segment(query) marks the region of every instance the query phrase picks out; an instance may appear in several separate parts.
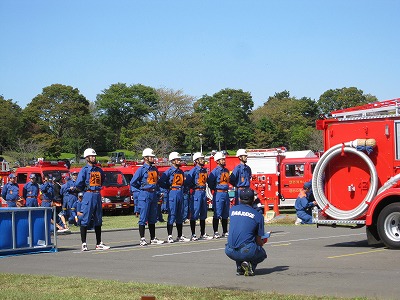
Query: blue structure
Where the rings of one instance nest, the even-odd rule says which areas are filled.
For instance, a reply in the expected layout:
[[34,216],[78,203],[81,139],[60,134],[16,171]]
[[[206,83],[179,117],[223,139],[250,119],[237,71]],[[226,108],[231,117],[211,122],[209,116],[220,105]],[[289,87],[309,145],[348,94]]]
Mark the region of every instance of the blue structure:
[[51,237],[51,219],[55,219],[55,210],[50,207],[25,207],[23,208],[0,208],[0,256],[23,254],[42,252],[57,252],[56,233],[54,233],[53,243]]

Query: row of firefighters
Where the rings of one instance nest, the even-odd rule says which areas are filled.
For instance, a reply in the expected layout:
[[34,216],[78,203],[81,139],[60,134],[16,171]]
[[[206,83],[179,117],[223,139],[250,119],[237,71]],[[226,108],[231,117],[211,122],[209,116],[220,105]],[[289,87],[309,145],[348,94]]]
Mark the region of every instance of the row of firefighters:
[[[251,170],[247,163],[247,151],[241,148],[236,152],[240,162],[231,173],[225,166],[225,155],[221,152],[217,152],[213,157],[217,165],[215,169],[211,171],[209,175],[205,166],[206,160],[200,152],[193,154],[194,167],[186,174],[181,168],[181,158],[178,152],[173,152],[168,156],[172,166],[159,177],[157,168],[154,164],[155,156],[152,149],[148,148],[143,150],[144,166],[135,173],[130,183],[130,191],[133,196],[135,205],[134,212],[138,215],[140,211],[140,203],[138,196],[140,190],[156,191],[158,202],[162,205],[161,210],[171,212],[169,218],[175,218],[177,223],[188,217],[189,210],[195,219],[206,219],[208,207],[206,192],[206,183],[213,193],[213,205],[215,217],[222,220],[223,226],[229,214],[230,200],[228,192],[230,183],[238,191],[250,186]],[[16,175],[12,173],[8,177],[8,183],[4,185],[1,195],[6,202],[8,207],[17,207],[22,206],[33,207],[38,206],[38,198],[41,193],[41,206],[47,207],[55,206],[58,211],[62,211],[63,219],[76,223],[79,203],[78,199],[79,191],[75,185],[78,171],[70,172],[70,176],[63,184],[60,178],[44,178],[43,184],[39,185],[34,174],[30,174],[30,181],[24,185],[22,195],[19,195],[19,187],[16,181]],[[192,191],[191,201],[186,201],[190,206],[188,208],[180,194],[188,195]],[[238,195],[236,191],[235,204],[237,204]],[[144,170],[146,174],[138,174]],[[139,177],[143,178],[138,182]],[[227,229],[223,228],[225,233]]]

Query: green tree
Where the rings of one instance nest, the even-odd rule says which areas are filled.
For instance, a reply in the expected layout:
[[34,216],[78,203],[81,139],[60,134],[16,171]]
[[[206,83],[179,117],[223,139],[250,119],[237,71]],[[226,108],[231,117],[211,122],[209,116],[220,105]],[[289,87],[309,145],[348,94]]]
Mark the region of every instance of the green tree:
[[1,106],[0,115],[0,154],[2,154],[4,150],[14,147],[20,135],[22,123],[21,116],[21,112],[22,110],[20,106],[11,100],[7,100],[0,94],[0,108]]
[[308,143],[311,138],[311,131],[315,126],[315,122],[318,112],[317,104],[309,98],[304,97],[300,99],[296,99],[295,97],[291,97],[289,91],[283,91],[274,95],[273,97],[269,97],[262,107],[257,108],[253,113],[252,119],[255,129],[255,138],[253,142],[253,146],[265,148],[284,146],[291,150],[303,150],[307,148]]
[[96,106],[100,120],[104,126],[111,128],[115,134],[114,141],[114,147],[118,148],[120,145],[121,129],[126,128],[135,120],[140,120],[150,116],[150,115],[157,107],[159,96],[154,88],[139,84],[128,86],[124,83],[117,83],[112,85],[107,89],[103,90],[102,93],[97,95]]
[[362,90],[360,90],[355,87],[351,87],[347,88],[345,87],[340,89],[332,89],[328,90],[321,95],[317,103],[320,111],[323,115],[327,115],[333,111],[347,108],[364,104],[374,102],[379,100],[376,97],[369,94],[364,94]]
[[45,144],[46,151],[45,155],[56,157],[60,155],[61,151],[71,143],[71,138],[76,140],[84,138],[87,135],[84,121],[89,114],[89,102],[84,96],[80,94],[79,90],[70,86],[59,84],[54,84],[43,89],[42,93],[33,98],[23,111],[24,120],[26,131],[35,139]]
[[242,90],[229,89],[225,89],[216,93],[212,96],[205,95],[195,102],[195,112],[201,115],[203,124],[205,128],[204,137],[207,146],[211,148],[217,147],[220,149],[236,148],[245,147],[247,143],[251,140],[252,131],[251,126],[250,116],[254,105],[251,94]]

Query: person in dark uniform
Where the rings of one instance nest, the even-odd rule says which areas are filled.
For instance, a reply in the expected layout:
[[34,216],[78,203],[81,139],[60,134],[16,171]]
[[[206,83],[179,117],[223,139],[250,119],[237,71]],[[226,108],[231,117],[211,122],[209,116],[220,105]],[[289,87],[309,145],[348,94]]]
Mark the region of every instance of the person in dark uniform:
[[[190,209],[191,213],[190,224],[192,235],[190,240],[195,241],[199,239],[204,240],[212,239],[212,237],[205,233],[205,229],[207,214],[208,206],[207,208],[206,185],[208,176],[207,171],[204,167],[205,163],[205,159],[203,154],[197,151],[193,156],[193,160],[195,165],[189,172],[186,180],[186,184],[189,188],[193,190],[193,194],[190,200]],[[196,233],[196,221],[200,219],[200,236],[201,237],[197,238]]]
[[42,193],[42,201],[41,206],[44,207],[51,207],[54,196],[54,192],[52,179],[51,177],[46,175],[44,178],[44,182],[43,183],[40,187],[40,189]]
[[240,191],[240,204],[232,207],[229,214],[230,216],[230,226],[228,240],[225,248],[225,252],[227,256],[236,262],[237,275],[254,276],[254,272],[258,264],[265,260],[267,256],[265,249],[263,248],[264,242],[263,238],[265,234],[264,229],[264,216],[252,207],[254,200],[254,190],[247,188]]
[[147,222],[150,234],[150,244],[163,244],[164,242],[155,237],[155,225],[157,221],[158,191],[158,187],[157,183],[159,178],[158,169],[154,166],[155,156],[152,149],[147,148],[143,150],[142,155],[144,163],[134,174],[130,182],[130,190],[134,192],[135,188],[138,192],[138,205],[140,213],[139,222],[140,246],[146,246],[148,244],[145,238],[145,226]]
[[36,175],[34,174],[30,174],[30,181],[25,184],[23,188],[23,198],[25,199],[26,203],[26,207],[37,207],[38,205],[38,200],[39,190],[40,192],[39,186],[37,182]]
[[20,199],[21,201],[19,194],[19,187],[17,183],[16,182],[16,178],[15,174],[11,174],[7,177],[9,178],[9,182],[3,186],[1,197],[7,202],[7,206],[10,207],[19,207]]
[[96,165],[96,157],[97,155],[94,149],[89,148],[84,151],[84,157],[88,163],[80,170],[76,181],[75,186],[78,191],[83,191],[84,193],[81,206],[82,217],[80,227],[82,246],[81,251],[88,251],[87,243],[86,241],[88,227],[93,217],[94,223],[94,227],[96,238],[96,250],[106,250],[110,248],[102,242],[101,236],[102,232],[101,230],[102,222],[102,204],[100,192],[105,178],[105,175],[102,169]]
[[235,191],[235,205],[239,204],[239,194],[240,190],[250,187],[250,181],[252,174],[251,168],[246,164],[248,155],[246,150],[244,149],[238,149],[236,156],[239,158],[240,162],[234,169],[230,175],[230,184],[236,188]]
[[312,185],[311,181],[304,183],[303,188],[300,192],[295,202],[295,207],[296,211],[297,219],[295,223],[296,225],[305,224],[311,224],[313,223],[312,218],[312,208],[317,205],[317,203],[314,198],[312,191]]
[[74,211],[76,206],[75,203],[77,200],[77,196],[78,192],[75,186],[76,178],[77,180],[78,172],[74,171],[70,173],[70,177],[62,186],[60,192],[62,194],[63,200],[63,210],[65,218],[72,223],[74,223],[74,217],[76,213],[76,211],[72,212],[73,209]]
[[173,225],[175,222],[177,230],[177,237],[176,241],[181,242],[186,242],[191,240],[183,236],[184,207],[183,198],[184,176],[184,172],[180,169],[181,161],[181,155],[177,152],[171,152],[169,156],[169,160],[172,165],[169,169],[164,172],[158,182],[160,187],[169,190],[168,209],[167,229],[168,237],[167,242],[171,243],[175,242],[172,236]]
[[229,186],[229,170],[225,166],[226,162],[225,160],[225,156],[222,152],[218,152],[214,155],[214,159],[218,165],[212,171],[209,176],[207,180],[208,185],[211,190],[214,191],[213,196],[213,205],[214,213],[213,220],[214,238],[217,239],[221,237],[218,231],[219,220],[221,219],[222,226],[223,232],[222,237],[228,237],[228,219],[229,215],[230,201],[228,192]]

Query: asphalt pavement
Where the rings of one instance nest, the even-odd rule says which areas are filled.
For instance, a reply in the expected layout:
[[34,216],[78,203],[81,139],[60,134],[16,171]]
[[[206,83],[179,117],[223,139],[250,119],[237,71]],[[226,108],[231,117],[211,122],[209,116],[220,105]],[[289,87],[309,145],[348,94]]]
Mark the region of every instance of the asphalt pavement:
[[[5,257],[0,259],[0,272],[20,274],[50,274],[60,276],[76,276],[101,279],[111,279],[115,280],[215,288],[227,289],[275,292],[285,294],[289,294],[348,297],[364,296],[373,299],[399,299],[400,289],[398,282],[400,271],[396,263],[400,258],[400,251],[386,249],[382,246],[376,247],[367,246],[365,229],[331,228],[305,225],[301,226],[272,226],[266,225],[266,229],[272,231],[272,235],[265,247],[268,254],[267,260],[260,264],[253,277],[236,276],[235,263],[224,254],[225,239],[156,245],[139,247],[139,234],[137,230],[108,231],[103,233],[103,241],[112,248],[106,251],[95,251],[95,233],[88,234],[88,252],[80,252],[80,234],[58,235],[58,252]],[[157,237],[166,240],[166,229],[161,227],[156,230]],[[190,236],[190,226],[184,226],[184,234]],[[212,227],[207,225],[207,233],[212,234]],[[145,236],[149,239],[148,229]]]

